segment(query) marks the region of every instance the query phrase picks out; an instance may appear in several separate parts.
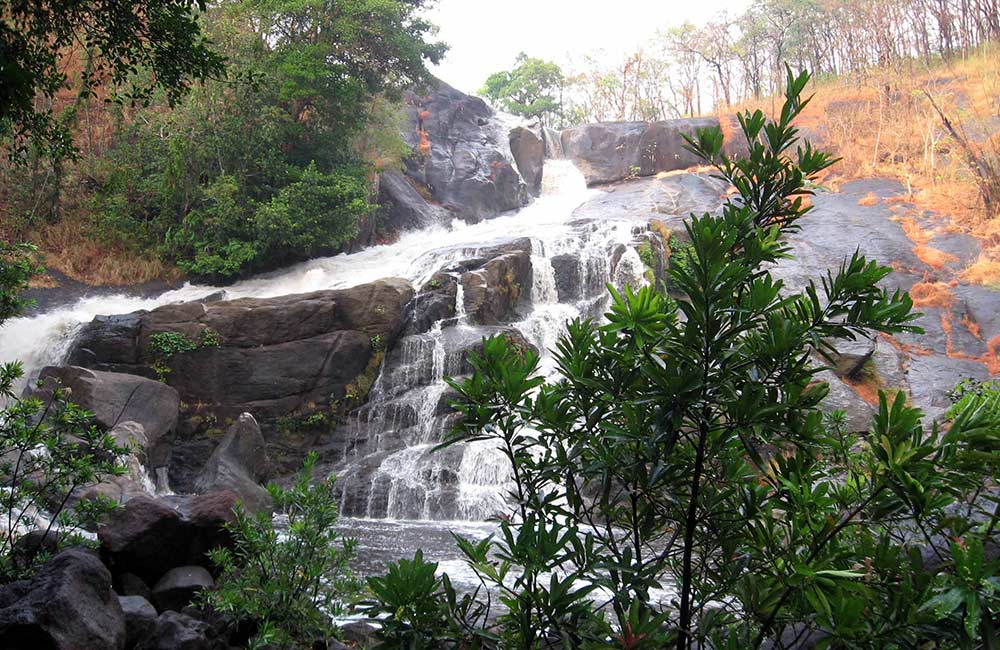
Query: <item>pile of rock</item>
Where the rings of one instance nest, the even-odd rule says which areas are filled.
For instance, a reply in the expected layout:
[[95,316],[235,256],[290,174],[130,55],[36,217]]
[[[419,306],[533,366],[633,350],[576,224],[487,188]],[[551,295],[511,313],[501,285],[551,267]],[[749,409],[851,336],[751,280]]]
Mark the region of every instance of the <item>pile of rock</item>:
[[232,538],[225,525],[233,520],[233,508],[238,497],[232,492],[218,492],[200,496],[157,499],[142,496],[130,500],[98,533],[100,548],[98,552],[75,548],[59,552],[33,579],[0,586],[0,646],[8,650],[39,650],[46,647],[61,650],[223,650],[229,647],[227,630],[211,622],[190,606],[200,591],[214,587],[213,568],[207,554],[213,548],[232,545]]

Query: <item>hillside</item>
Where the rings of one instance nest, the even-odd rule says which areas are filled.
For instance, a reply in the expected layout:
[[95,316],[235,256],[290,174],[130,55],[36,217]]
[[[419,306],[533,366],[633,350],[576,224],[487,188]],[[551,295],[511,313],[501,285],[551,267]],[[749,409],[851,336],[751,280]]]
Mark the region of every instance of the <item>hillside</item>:
[[[1000,48],[990,46],[969,57],[930,63],[914,60],[889,68],[872,69],[866,73],[820,80],[813,85],[813,100],[803,113],[800,125],[805,134],[843,158],[822,181],[825,187],[835,192],[847,180],[878,178],[897,180],[906,188],[905,195],[892,199],[891,210],[914,243],[914,254],[939,271],[956,261],[953,255],[926,245],[937,233],[962,232],[980,239],[984,253],[948,279],[992,286],[1000,285],[1000,219],[987,214],[976,180],[962,146],[947,131],[929,96],[975,151],[996,168],[1000,157]],[[738,110],[759,108],[770,114],[777,99],[770,98],[743,103]],[[874,194],[861,199],[865,205],[880,201]]]

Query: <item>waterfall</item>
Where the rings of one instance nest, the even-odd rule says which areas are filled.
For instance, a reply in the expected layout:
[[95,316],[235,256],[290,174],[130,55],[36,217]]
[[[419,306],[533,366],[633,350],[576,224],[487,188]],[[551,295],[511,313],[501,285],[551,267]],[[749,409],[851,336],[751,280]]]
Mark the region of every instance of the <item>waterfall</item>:
[[[441,224],[403,234],[396,242],[354,253],[316,259],[239,282],[225,289],[226,298],[265,297],[354,286],[386,277],[403,277],[419,288],[441,271],[457,278],[454,317],[434,323],[427,332],[403,336],[387,354],[364,406],[354,411],[338,429],[331,455],[344,514],[365,518],[481,520],[503,511],[511,471],[499,450],[489,443],[463,444],[436,450],[457,418],[447,404],[453,396],[444,378],[471,373],[467,358],[484,337],[514,328],[542,353],[541,370],[548,377],[557,372],[549,352],[571,318],[600,316],[609,302],[605,285],[642,284],[644,267],[632,245],[637,224],[628,217],[574,219],[575,209],[600,191],[588,189],[581,173],[568,160],[547,161],[543,173],[541,196],[523,210],[474,224]],[[204,297],[220,290],[210,285],[190,284],[148,299],[123,296],[87,297],[37,316],[11,320],[0,328],[0,360],[22,359],[30,376],[64,358],[81,323],[103,314],[120,314]],[[458,267],[483,251],[526,238],[530,240],[531,285],[516,321],[506,329],[477,325],[465,308],[466,294]],[[161,475],[156,477],[156,488],[168,489]]]

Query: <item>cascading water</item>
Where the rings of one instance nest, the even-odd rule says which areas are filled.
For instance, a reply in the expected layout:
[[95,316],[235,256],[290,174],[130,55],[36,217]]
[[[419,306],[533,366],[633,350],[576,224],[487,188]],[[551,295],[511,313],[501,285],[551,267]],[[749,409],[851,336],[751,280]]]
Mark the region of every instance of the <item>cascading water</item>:
[[[351,254],[311,260],[274,273],[255,277],[225,288],[224,298],[265,297],[354,286],[386,277],[404,277],[420,288],[440,271],[459,279],[461,262],[516,240],[530,239],[532,274],[530,294],[518,309],[519,320],[504,328],[478,326],[466,309],[466,286],[459,280],[456,285],[454,317],[433,324],[428,331],[403,337],[388,353],[365,406],[350,416],[334,468],[338,475],[344,514],[368,518],[482,520],[502,510],[509,471],[497,450],[485,444],[466,445],[435,451],[456,416],[447,406],[450,393],[444,378],[469,373],[467,355],[484,336],[515,329],[543,353],[543,372],[554,373],[548,353],[570,318],[600,315],[607,302],[606,284],[642,283],[643,266],[631,244],[635,224],[623,218],[574,222],[573,210],[598,192],[587,188],[581,173],[568,161],[549,161],[544,168],[541,197],[519,212],[474,224],[457,221],[403,234],[397,242]],[[87,298],[34,317],[11,320],[0,329],[0,360],[21,359],[30,378],[44,366],[60,363],[70,348],[79,325],[101,314],[125,313],[172,303],[195,300],[220,291],[217,287],[190,284],[152,298],[119,296]]]

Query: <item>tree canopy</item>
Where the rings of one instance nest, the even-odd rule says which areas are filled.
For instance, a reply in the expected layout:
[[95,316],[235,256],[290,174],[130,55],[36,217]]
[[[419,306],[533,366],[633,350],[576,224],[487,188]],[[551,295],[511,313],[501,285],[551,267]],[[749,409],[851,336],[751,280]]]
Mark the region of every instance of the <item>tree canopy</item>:
[[[117,101],[148,101],[154,91],[161,89],[172,103],[179,99],[194,81],[222,72],[223,57],[212,50],[201,29],[199,13],[205,10],[205,0],[142,0],[135,2],[104,0],[83,3],[69,0],[16,0],[4,3],[0,13],[0,141],[10,138],[23,146],[27,141],[47,148],[59,156],[74,151],[69,125],[54,111],[59,94],[69,86],[75,87],[77,100],[88,98],[98,85],[111,88]],[[71,80],[68,70],[76,69],[78,78]]]
[[489,76],[480,92],[503,109],[513,114],[546,122],[560,114],[562,105],[561,94],[564,81],[563,73],[557,64],[528,56],[523,52],[518,55],[513,70],[496,72]]

